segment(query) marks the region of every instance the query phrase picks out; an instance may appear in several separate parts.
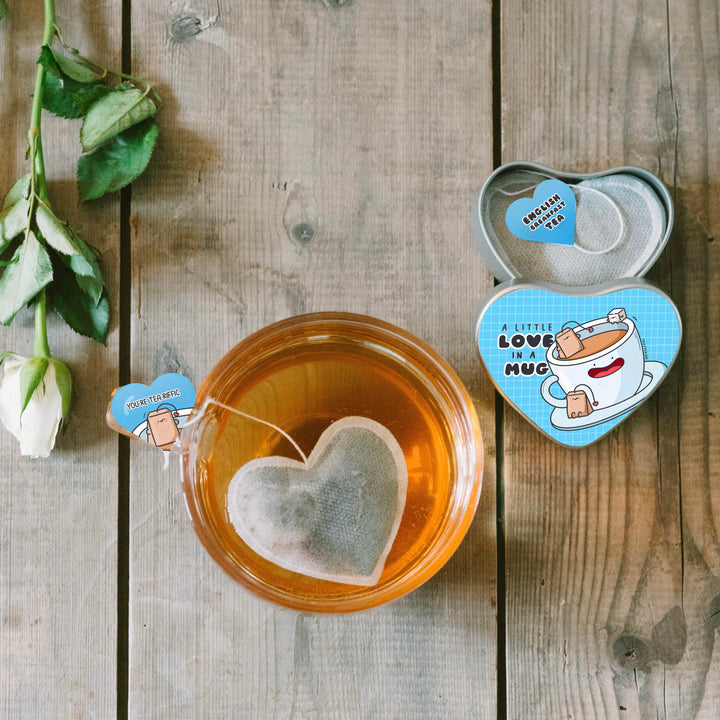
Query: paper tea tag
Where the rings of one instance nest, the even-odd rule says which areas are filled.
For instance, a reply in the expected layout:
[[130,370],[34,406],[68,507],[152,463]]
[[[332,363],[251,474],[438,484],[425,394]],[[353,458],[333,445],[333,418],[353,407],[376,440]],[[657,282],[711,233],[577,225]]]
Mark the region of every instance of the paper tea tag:
[[303,575],[341,583],[371,586],[378,582],[399,527],[406,501],[408,472],[402,450],[395,438],[383,425],[364,417],[346,417],[333,423],[324,431],[306,462],[275,456],[255,459],[240,467],[230,483],[227,498],[227,508],[230,520],[241,539],[259,555],[284,568]]
[[574,242],[575,228],[576,200],[573,190],[569,185],[557,179],[548,179],[537,185],[532,198],[524,198],[514,201],[507,209],[505,219],[509,230],[518,238],[526,240],[572,246]]
[[107,414],[107,422],[110,427],[123,434],[141,439],[164,450],[169,450],[175,442],[195,403],[195,389],[188,379],[179,374],[169,373],[158,377],[150,387],[139,383],[133,383],[120,387],[114,392]]

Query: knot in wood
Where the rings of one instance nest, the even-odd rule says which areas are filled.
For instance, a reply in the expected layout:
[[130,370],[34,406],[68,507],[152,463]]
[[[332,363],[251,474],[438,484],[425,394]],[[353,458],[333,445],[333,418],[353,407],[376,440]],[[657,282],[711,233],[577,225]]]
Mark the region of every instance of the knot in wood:
[[170,30],[170,34],[173,40],[180,42],[186,41],[198,34],[202,31],[202,21],[197,15],[184,15],[175,19],[171,24]]
[[203,31],[208,29],[217,23],[219,18],[219,3],[218,5],[218,13],[214,15],[209,16],[201,11],[197,12],[193,11],[186,12],[173,20],[170,26],[170,33],[171,39],[178,42],[182,42],[191,39]]
[[649,646],[646,642],[632,635],[625,635],[618,638],[613,646],[613,655],[616,665],[623,670],[646,670],[651,659]]
[[308,223],[299,223],[292,228],[292,235],[294,240],[302,246],[307,246],[313,241],[315,232],[312,226]]
[[674,665],[679,663],[683,656],[687,643],[687,626],[682,608],[678,605],[671,608],[653,630],[652,635],[652,640],[656,653],[656,658],[666,664]]
[[352,4],[353,0],[324,0],[326,6],[337,9],[341,8],[346,7]]

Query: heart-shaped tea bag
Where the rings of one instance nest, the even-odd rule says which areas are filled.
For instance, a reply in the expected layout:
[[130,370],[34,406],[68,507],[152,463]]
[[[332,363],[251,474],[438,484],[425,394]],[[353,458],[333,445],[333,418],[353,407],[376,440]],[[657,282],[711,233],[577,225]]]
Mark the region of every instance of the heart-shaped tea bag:
[[407,468],[401,447],[387,428],[367,417],[347,417],[333,423],[323,432],[306,463],[283,457],[265,457],[248,462],[237,471],[228,488],[227,507],[230,520],[239,536],[253,551],[283,568],[308,576],[343,583],[372,586],[378,582],[398,529],[405,505],[407,490]]

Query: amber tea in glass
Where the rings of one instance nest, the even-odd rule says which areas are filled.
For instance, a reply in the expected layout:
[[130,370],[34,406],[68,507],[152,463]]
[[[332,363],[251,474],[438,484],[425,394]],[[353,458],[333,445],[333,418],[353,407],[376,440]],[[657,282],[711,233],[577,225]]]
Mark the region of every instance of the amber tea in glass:
[[[208,551],[230,575],[263,598],[294,608],[322,612],[344,612],[371,607],[403,595],[433,575],[449,558],[466,532],[478,502],[482,473],[482,442],[477,417],[468,394],[445,361],[417,338],[387,323],[364,316],[340,313],[320,313],[289,318],[257,332],[235,347],[215,367],[199,390],[194,417],[183,432],[183,486],[194,527]],[[402,448],[408,471],[408,488],[404,514],[378,584],[370,587],[321,580],[283,569],[255,553],[239,537],[229,519],[226,504],[228,486],[238,468],[256,458],[277,455],[300,460],[299,452],[284,435],[289,435],[307,456],[329,424],[348,416],[367,417],[387,427]]]

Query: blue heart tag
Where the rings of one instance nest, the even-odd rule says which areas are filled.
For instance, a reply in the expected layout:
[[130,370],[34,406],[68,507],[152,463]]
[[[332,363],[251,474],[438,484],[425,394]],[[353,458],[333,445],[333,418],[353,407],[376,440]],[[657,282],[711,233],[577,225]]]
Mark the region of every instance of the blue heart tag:
[[188,379],[174,372],[158,377],[150,387],[139,383],[133,383],[120,387],[113,396],[109,410],[111,425],[164,450],[169,450],[179,437],[179,432],[190,414],[195,403],[195,389]]
[[506,210],[506,223],[511,233],[521,239],[532,241],[573,246],[574,242],[576,205],[575,195],[571,187],[558,179],[548,179],[539,184],[535,189],[532,199],[524,198],[514,201]]

